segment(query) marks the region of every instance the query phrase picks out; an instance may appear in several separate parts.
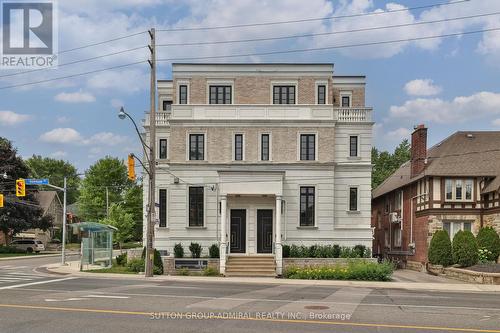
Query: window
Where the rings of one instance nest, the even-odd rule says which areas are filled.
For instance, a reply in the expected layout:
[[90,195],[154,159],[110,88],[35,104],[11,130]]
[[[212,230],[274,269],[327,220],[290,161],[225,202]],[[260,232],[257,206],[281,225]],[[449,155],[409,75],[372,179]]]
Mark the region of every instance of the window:
[[350,136],[349,156],[352,157],[357,157],[358,155],[358,136]]
[[473,201],[473,193],[474,183],[473,179],[445,179],[445,199],[448,201]]
[[451,179],[447,179],[446,182],[446,186],[445,184],[446,190],[446,200],[452,200],[452,195],[453,181]]
[[167,225],[167,190],[165,189],[160,189],[159,192],[159,227],[166,227]]
[[170,101],[164,100],[163,103],[163,111],[171,111],[172,101]]
[[344,107],[349,107],[351,106],[350,101],[350,96],[342,96],[341,99],[341,106]]
[[395,247],[401,247],[402,240],[402,236],[401,229],[399,228],[395,228],[397,229],[394,229],[393,239],[393,243]]
[[209,88],[209,103],[212,104],[231,104],[232,102],[232,91],[231,86],[223,85],[225,86],[219,86],[211,85]]
[[315,214],[315,187],[300,187],[300,227],[307,226],[314,226]]
[[384,238],[385,247],[390,247],[390,237],[389,232],[390,231],[386,230],[385,229]]
[[159,159],[167,159],[167,139],[160,139],[159,142]]
[[192,160],[204,160],[204,134],[190,134],[189,153],[189,159]]
[[447,232],[451,239],[453,239],[453,238],[457,232],[461,230],[464,231],[472,231],[472,223],[470,222],[456,221],[446,221],[444,222],[443,223],[443,230],[447,231]]
[[317,104],[326,104],[326,85],[318,85],[317,88]]
[[234,158],[236,161],[240,161],[243,160],[243,135],[241,134],[236,134],[234,137]]
[[261,160],[264,161],[269,161],[270,159],[270,135],[268,134],[262,134],[261,137]]
[[282,85],[284,86],[273,86],[273,104],[295,104],[295,86],[286,86]]
[[455,183],[455,199],[458,200],[462,200],[462,181],[460,180],[456,180]]
[[350,187],[349,190],[349,211],[358,211],[358,188],[356,187]]
[[315,135],[313,134],[301,134],[300,137],[300,160],[315,160]]
[[465,200],[472,200],[472,195],[473,181],[471,180],[466,180],[465,183]]
[[204,187],[189,187],[189,227],[202,227],[204,224]]
[[186,85],[179,85],[179,104],[187,104],[188,96],[188,86]]
[[403,191],[396,191],[395,197],[395,201],[394,208],[396,211],[399,210],[401,210],[401,208],[403,197]]

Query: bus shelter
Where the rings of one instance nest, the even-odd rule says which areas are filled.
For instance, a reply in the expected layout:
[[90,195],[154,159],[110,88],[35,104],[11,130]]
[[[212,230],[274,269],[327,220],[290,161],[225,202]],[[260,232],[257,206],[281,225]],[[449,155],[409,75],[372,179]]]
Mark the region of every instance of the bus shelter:
[[113,226],[92,222],[81,222],[70,225],[74,228],[78,228],[81,234],[81,263],[80,267],[82,270],[84,265],[89,266],[96,265],[108,267],[112,267],[113,251],[113,234],[117,229]]

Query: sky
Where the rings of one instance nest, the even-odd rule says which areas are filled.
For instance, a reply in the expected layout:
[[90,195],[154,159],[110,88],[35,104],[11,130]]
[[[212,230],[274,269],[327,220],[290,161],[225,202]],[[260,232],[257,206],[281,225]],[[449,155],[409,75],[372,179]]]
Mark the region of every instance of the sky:
[[[210,27],[375,13],[389,10],[397,12],[285,24],[263,25],[240,28],[157,32],[157,44],[234,40],[323,33],[323,35],[260,42],[189,46],[166,46],[158,48],[158,59],[182,59],[196,57],[257,53],[281,50],[316,48],[410,39],[500,28],[500,0],[473,0],[423,9],[403,10],[407,8],[450,2],[445,0],[218,0],[58,0],[58,51],[63,51],[148,30]],[[429,127],[429,145],[435,144],[458,130],[500,130],[500,31],[489,31],[443,38],[424,39],[359,47],[339,48],[309,52],[272,55],[256,55],[225,59],[210,59],[209,62],[321,62],[334,63],[337,75],[367,75],[366,105],[373,107],[374,129],[374,147],[391,151],[405,138],[409,138],[414,125],[422,123]],[[140,145],[132,124],[117,117],[117,109],[123,105],[139,124],[149,108],[149,67],[145,62],[127,67],[33,85],[10,88],[5,87],[91,71],[146,60],[148,56],[148,34],[141,34],[92,47],[59,53],[59,65],[134,48],[138,49],[115,55],[47,70],[16,75],[20,71],[0,69],[0,136],[10,139],[21,155],[26,158],[34,154],[68,160],[83,172],[98,159],[108,155],[123,159],[131,152],[140,153]],[[171,79],[171,60],[159,61],[158,79]],[[455,20],[460,17],[494,13],[494,15]],[[372,30],[366,28],[405,25],[406,26]],[[330,34],[334,32],[360,29],[365,31]],[[191,62],[201,62],[206,60],[187,59]]]

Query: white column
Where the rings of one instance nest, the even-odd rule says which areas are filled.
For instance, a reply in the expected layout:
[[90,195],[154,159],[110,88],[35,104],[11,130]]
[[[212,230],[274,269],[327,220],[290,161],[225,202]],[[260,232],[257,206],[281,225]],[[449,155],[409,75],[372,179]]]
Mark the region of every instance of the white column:
[[226,258],[227,247],[226,232],[226,222],[227,200],[227,196],[223,194],[220,198],[221,202],[220,226],[221,233],[220,238],[220,274],[225,274]]
[[276,197],[276,207],[275,211],[276,217],[276,235],[275,248],[276,270],[276,274],[279,276],[283,275],[282,274],[282,255],[281,232],[281,219],[282,211],[281,213],[282,197],[278,195]]

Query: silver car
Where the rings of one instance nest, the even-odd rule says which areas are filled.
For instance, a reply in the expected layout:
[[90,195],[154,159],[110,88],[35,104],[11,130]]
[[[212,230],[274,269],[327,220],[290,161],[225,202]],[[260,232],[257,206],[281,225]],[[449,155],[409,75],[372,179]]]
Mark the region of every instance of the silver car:
[[45,247],[42,241],[38,240],[14,240],[10,245],[18,249],[23,250],[29,253],[34,253],[32,252],[38,253],[45,250]]

